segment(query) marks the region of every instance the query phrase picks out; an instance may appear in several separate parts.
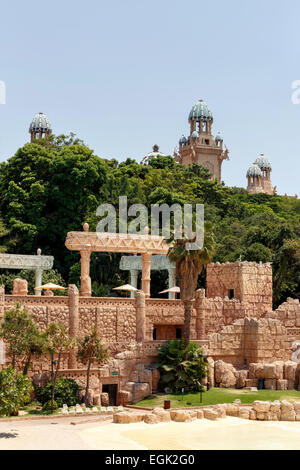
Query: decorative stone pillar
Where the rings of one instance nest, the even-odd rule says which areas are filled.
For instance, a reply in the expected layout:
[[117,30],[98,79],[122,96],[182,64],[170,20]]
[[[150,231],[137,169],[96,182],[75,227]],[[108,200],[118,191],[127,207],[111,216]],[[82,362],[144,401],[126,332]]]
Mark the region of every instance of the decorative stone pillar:
[[[133,287],[137,288],[138,270],[136,269],[131,269],[130,272],[130,283]],[[134,292],[130,292],[130,297],[133,298],[134,296]]]
[[[169,283],[169,289],[175,286],[176,284],[176,268],[174,267],[175,268],[170,268],[168,269]],[[168,298],[170,299],[174,299],[176,298],[176,294],[171,292],[168,293]]]
[[19,278],[15,278],[13,281],[13,290],[12,295],[15,295],[24,296],[28,295],[28,284],[27,280]]
[[136,322],[136,341],[139,343],[144,341],[145,339],[146,321],[146,306],[145,297],[146,297],[144,292],[140,290],[136,291],[135,290],[135,294]]
[[42,285],[42,278],[43,270],[41,269],[36,269],[35,272],[35,295],[36,295],[40,296],[42,291],[40,290],[42,289],[37,289],[37,287]]
[[84,251],[80,251],[81,259],[81,284],[80,295],[83,296],[87,297],[91,296],[91,279],[89,275],[90,271],[90,258],[91,252],[87,250],[82,250]]
[[195,293],[195,299],[196,321],[196,336],[197,340],[204,340],[206,335],[205,334],[205,311],[204,307],[203,302],[205,298],[205,289],[198,289]]
[[150,297],[150,291],[151,271],[151,258],[152,254],[150,253],[143,253],[142,256],[142,289],[145,294],[146,297]]
[[1,285],[0,288],[0,324],[4,318],[5,308],[5,289],[4,285]]
[[[69,318],[69,333],[71,337],[75,340],[78,335],[79,329],[79,294],[78,289],[76,285],[71,284],[68,288],[68,296]],[[77,367],[76,352],[75,348],[69,352],[68,367],[70,369],[76,369]]]

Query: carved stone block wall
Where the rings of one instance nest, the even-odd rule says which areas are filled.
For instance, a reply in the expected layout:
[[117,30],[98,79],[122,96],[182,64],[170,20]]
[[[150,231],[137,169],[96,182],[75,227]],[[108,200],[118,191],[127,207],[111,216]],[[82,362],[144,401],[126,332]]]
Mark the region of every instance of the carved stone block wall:
[[[279,320],[268,318],[254,319],[256,318],[244,318],[236,321],[231,325],[224,327],[219,333],[215,333],[208,335],[209,345],[209,353],[215,360],[220,359],[238,366],[248,365],[253,362],[262,362],[269,363],[280,360],[285,362],[291,358],[293,341],[287,333],[287,329],[283,326]],[[300,339],[300,335],[296,338]]]
[[[182,303],[180,300],[152,299],[146,299],[146,341],[152,341],[153,337],[153,330],[155,326],[182,325],[184,324],[184,308]],[[196,311],[194,310],[192,315],[191,324],[191,338],[196,340]]]
[[212,263],[207,266],[206,291],[206,296],[209,298],[219,297],[223,299],[232,297],[248,304],[252,304],[256,311],[256,317],[260,317],[269,310],[272,310],[272,269],[270,263],[236,262],[223,264],[217,263]]
[[283,326],[285,326],[290,340],[292,341],[296,340],[300,338],[300,303],[298,299],[287,298],[287,301],[281,304],[275,311],[271,311],[266,313],[265,318],[271,318],[279,320]]

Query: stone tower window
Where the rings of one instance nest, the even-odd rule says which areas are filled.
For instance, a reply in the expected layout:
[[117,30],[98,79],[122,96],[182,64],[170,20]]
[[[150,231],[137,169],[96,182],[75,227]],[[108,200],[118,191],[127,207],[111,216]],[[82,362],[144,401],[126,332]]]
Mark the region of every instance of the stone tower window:
[[228,292],[228,297],[229,299],[233,299],[234,297],[234,289],[229,289]]

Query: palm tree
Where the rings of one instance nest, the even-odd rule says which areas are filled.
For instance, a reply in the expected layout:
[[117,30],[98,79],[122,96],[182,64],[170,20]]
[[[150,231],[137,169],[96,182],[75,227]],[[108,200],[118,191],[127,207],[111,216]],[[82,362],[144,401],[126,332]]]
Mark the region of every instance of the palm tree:
[[184,237],[173,241],[167,255],[171,261],[176,263],[176,275],[179,281],[180,293],[180,297],[184,305],[184,337],[185,347],[188,347],[190,340],[190,326],[192,310],[192,301],[194,298],[197,285],[198,277],[204,266],[211,262],[215,247],[215,242],[213,233],[208,225],[205,231],[203,247],[201,249],[189,250],[186,248],[186,244],[196,241]]

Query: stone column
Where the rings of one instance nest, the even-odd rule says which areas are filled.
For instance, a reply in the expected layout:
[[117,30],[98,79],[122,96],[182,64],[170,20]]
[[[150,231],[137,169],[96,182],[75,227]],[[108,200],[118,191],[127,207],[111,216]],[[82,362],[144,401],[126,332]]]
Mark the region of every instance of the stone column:
[[196,336],[197,340],[204,340],[206,335],[205,332],[205,311],[204,307],[203,302],[205,298],[205,289],[200,289],[195,292],[195,299],[196,321]]
[[90,271],[90,258],[91,252],[87,250],[82,250],[81,252],[80,250],[81,260],[81,284],[80,295],[86,297],[91,296],[91,279],[89,275]]
[[146,297],[150,297],[150,290],[151,270],[151,258],[152,254],[150,253],[143,253],[142,256],[142,289],[145,294]]
[[146,321],[146,306],[145,297],[146,297],[144,292],[140,290],[136,291],[135,292],[135,297],[136,319],[136,341],[139,343],[144,341],[145,339]]
[[[131,269],[130,272],[130,283],[133,287],[137,288],[138,270],[136,269]],[[134,292],[130,292],[130,297],[133,298],[134,296]]]
[[42,285],[42,278],[43,270],[41,269],[36,269],[35,272],[35,295],[39,295],[40,296],[42,291],[39,289],[37,289],[37,287]]
[[[169,289],[175,286],[176,284],[176,268],[170,268],[168,269],[169,283]],[[174,299],[176,298],[176,294],[171,292],[168,293],[168,298],[170,299]]]
[[4,318],[5,308],[5,287],[6,286],[2,285],[0,287],[0,324]]
[[[78,289],[76,285],[71,284],[68,288],[68,296],[69,318],[69,333],[71,337],[75,340],[78,335],[79,331],[79,294]],[[69,352],[68,365],[68,369],[76,369],[77,367],[76,352],[75,348]]]
[[28,281],[20,278],[15,278],[13,281],[13,290],[12,295],[25,296],[29,295],[28,294]]

